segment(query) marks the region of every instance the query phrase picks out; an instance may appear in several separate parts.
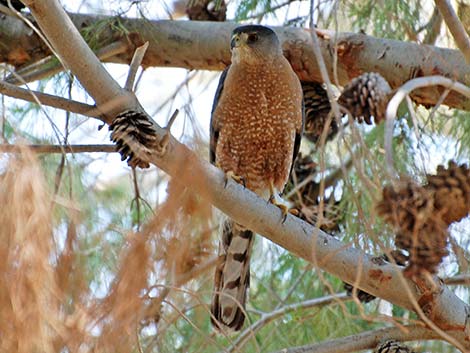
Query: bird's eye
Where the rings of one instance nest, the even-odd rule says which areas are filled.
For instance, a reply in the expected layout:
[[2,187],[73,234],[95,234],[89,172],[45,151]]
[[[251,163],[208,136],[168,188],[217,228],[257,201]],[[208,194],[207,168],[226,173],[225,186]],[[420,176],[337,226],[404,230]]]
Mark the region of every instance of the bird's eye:
[[253,43],[257,41],[258,41],[258,35],[256,33],[252,33],[250,34],[249,34],[247,39],[247,43]]

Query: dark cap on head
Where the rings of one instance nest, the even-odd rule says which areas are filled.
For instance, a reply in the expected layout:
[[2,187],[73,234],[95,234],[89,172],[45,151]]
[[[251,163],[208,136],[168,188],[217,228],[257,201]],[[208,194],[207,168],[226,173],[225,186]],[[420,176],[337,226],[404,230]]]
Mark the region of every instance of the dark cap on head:
[[245,25],[237,27],[233,30],[232,34],[245,33],[256,33],[262,36],[269,36],[273,35],[276,36],[275,32],[271,29],[267,27],[259,25]]

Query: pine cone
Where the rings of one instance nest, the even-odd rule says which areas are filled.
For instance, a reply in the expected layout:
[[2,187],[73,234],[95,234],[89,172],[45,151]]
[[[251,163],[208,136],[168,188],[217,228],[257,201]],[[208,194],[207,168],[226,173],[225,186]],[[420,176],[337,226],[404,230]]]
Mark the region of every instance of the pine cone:
[[374,353],[414,353],[414,351],[410,348],[402,343],[394,340],[388,340],[378,345]]
[[[315,82],[311,82],[301,81],[304,96],[305,116],[304,136],[314,143],[317,143],[320,139],[327,122],[328,115],[331,109],[331,107],[326,90],[322,86],[322,84]],[[335,118],[332,117],[327,135],[327,140],[332,138],[338,132],[338,127]]]
[[199,21],[218,21],[220,22],[225,21],[227,8],[224,0],[189,0],[187,4],[186,11],[187,15],[190,20]]
[[425,186],[427,190],[431,190],[434,194],[434,207],[437,209],[445,223],[448,225],[453,222],[458,221],[467,215],[470,211],[470,171],[466,164],[458,166],[455,162],[450,161],[447,169],[442,166],[438,166],[436,175],[427,175],[428,184]]
[[377,207],[378,214],[382,216],[384,220],[395,228],[396,232],[395,245],[400,248],[409,252],[409,262],[407,267],[404,272],[406,276],[412,277],[424,270],[435,274],[437,266],[448,253],[446,248],[448,236],[447,226],[441,218],[434,207],[434,203],[433,192],[411,181],[405,181],[396,189],[390,186],[385,187],[383,191],[383,198]]
[[141,112],[129,110],[122,113],[115,117],[108,129],[112,132],[110,137],[112,141],[116,143],[118,152],[121,154],[121,160],[127,160],[128,165],[132,167],[149,168],[150,155],[153,153],[152,149],[157,145],[158,141],[155,127],[147,115]]
[[350,111],[354,118],[361,122],[365,121],[368,125],[372,124],[371,117],[374,116],[376,125],[385,119],[385,112],[388,101],[388,97],[391,92],[391,88],[387,81],[378,73],[366,73],[353,79],[344,89],[338,100],[338,103]]
[[[357,288],[356,294],[359,301],[363,303],[367,303],[375,299],[376,299],[376,297],[362,290],[358,289]],[[353,287],[352,285],[345,282],[342,283],[344,283],[343,287],[346,291],[349,296],[352,296],[353,291]]]

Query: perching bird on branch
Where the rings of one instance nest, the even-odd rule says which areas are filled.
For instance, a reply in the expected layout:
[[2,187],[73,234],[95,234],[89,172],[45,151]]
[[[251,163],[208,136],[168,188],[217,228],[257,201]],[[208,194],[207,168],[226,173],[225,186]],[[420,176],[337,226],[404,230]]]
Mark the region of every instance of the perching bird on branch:
[[[222,74],[213,104],[210,133],[211,138],[210,151],[210,161],[222,169],[227,176],[241,183],[261,197],[279,206],[286,213],[286,206],[276,203],[275,198],[285,187],[295,158],[298,152],[302,135],[304,118],[302,90],[299,80],[283,53],[279,39],[271,29],[257,25],[249,25],[236,28],[233,32],[231,41],[232,63]],[[254,236],[251,231],[229,219],[224,222],[219,250],[219,260],[215,275],[215,287],[211,307],[213,324],[219,329],[240,330],[245,320],[245,304],[250,274],[249,265]]]

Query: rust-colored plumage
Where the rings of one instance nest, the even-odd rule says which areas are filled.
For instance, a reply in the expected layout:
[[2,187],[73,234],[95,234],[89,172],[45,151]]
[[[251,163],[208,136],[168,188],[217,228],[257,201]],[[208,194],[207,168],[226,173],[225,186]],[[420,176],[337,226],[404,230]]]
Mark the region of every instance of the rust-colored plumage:
[[[241,178],[245,186],[264,198],[268,199],[284,189],[296,155],[298,151],[303,127],[302,89],[299,80],[284,56],[278,38],[271,29],[261,26],[250,25],[236,28],[233,33],[231,45],[232,49],[232,63],[222,74],[214,101],[211,124],[211,161],[227,173],[231,173]],[[218,329],[240,330],[246,317],[244,307],[249,279],[249,262],[254,233],[228,219],[224,224],[218,264],[215,277],[215,287],[212,305],[213,322]]]

